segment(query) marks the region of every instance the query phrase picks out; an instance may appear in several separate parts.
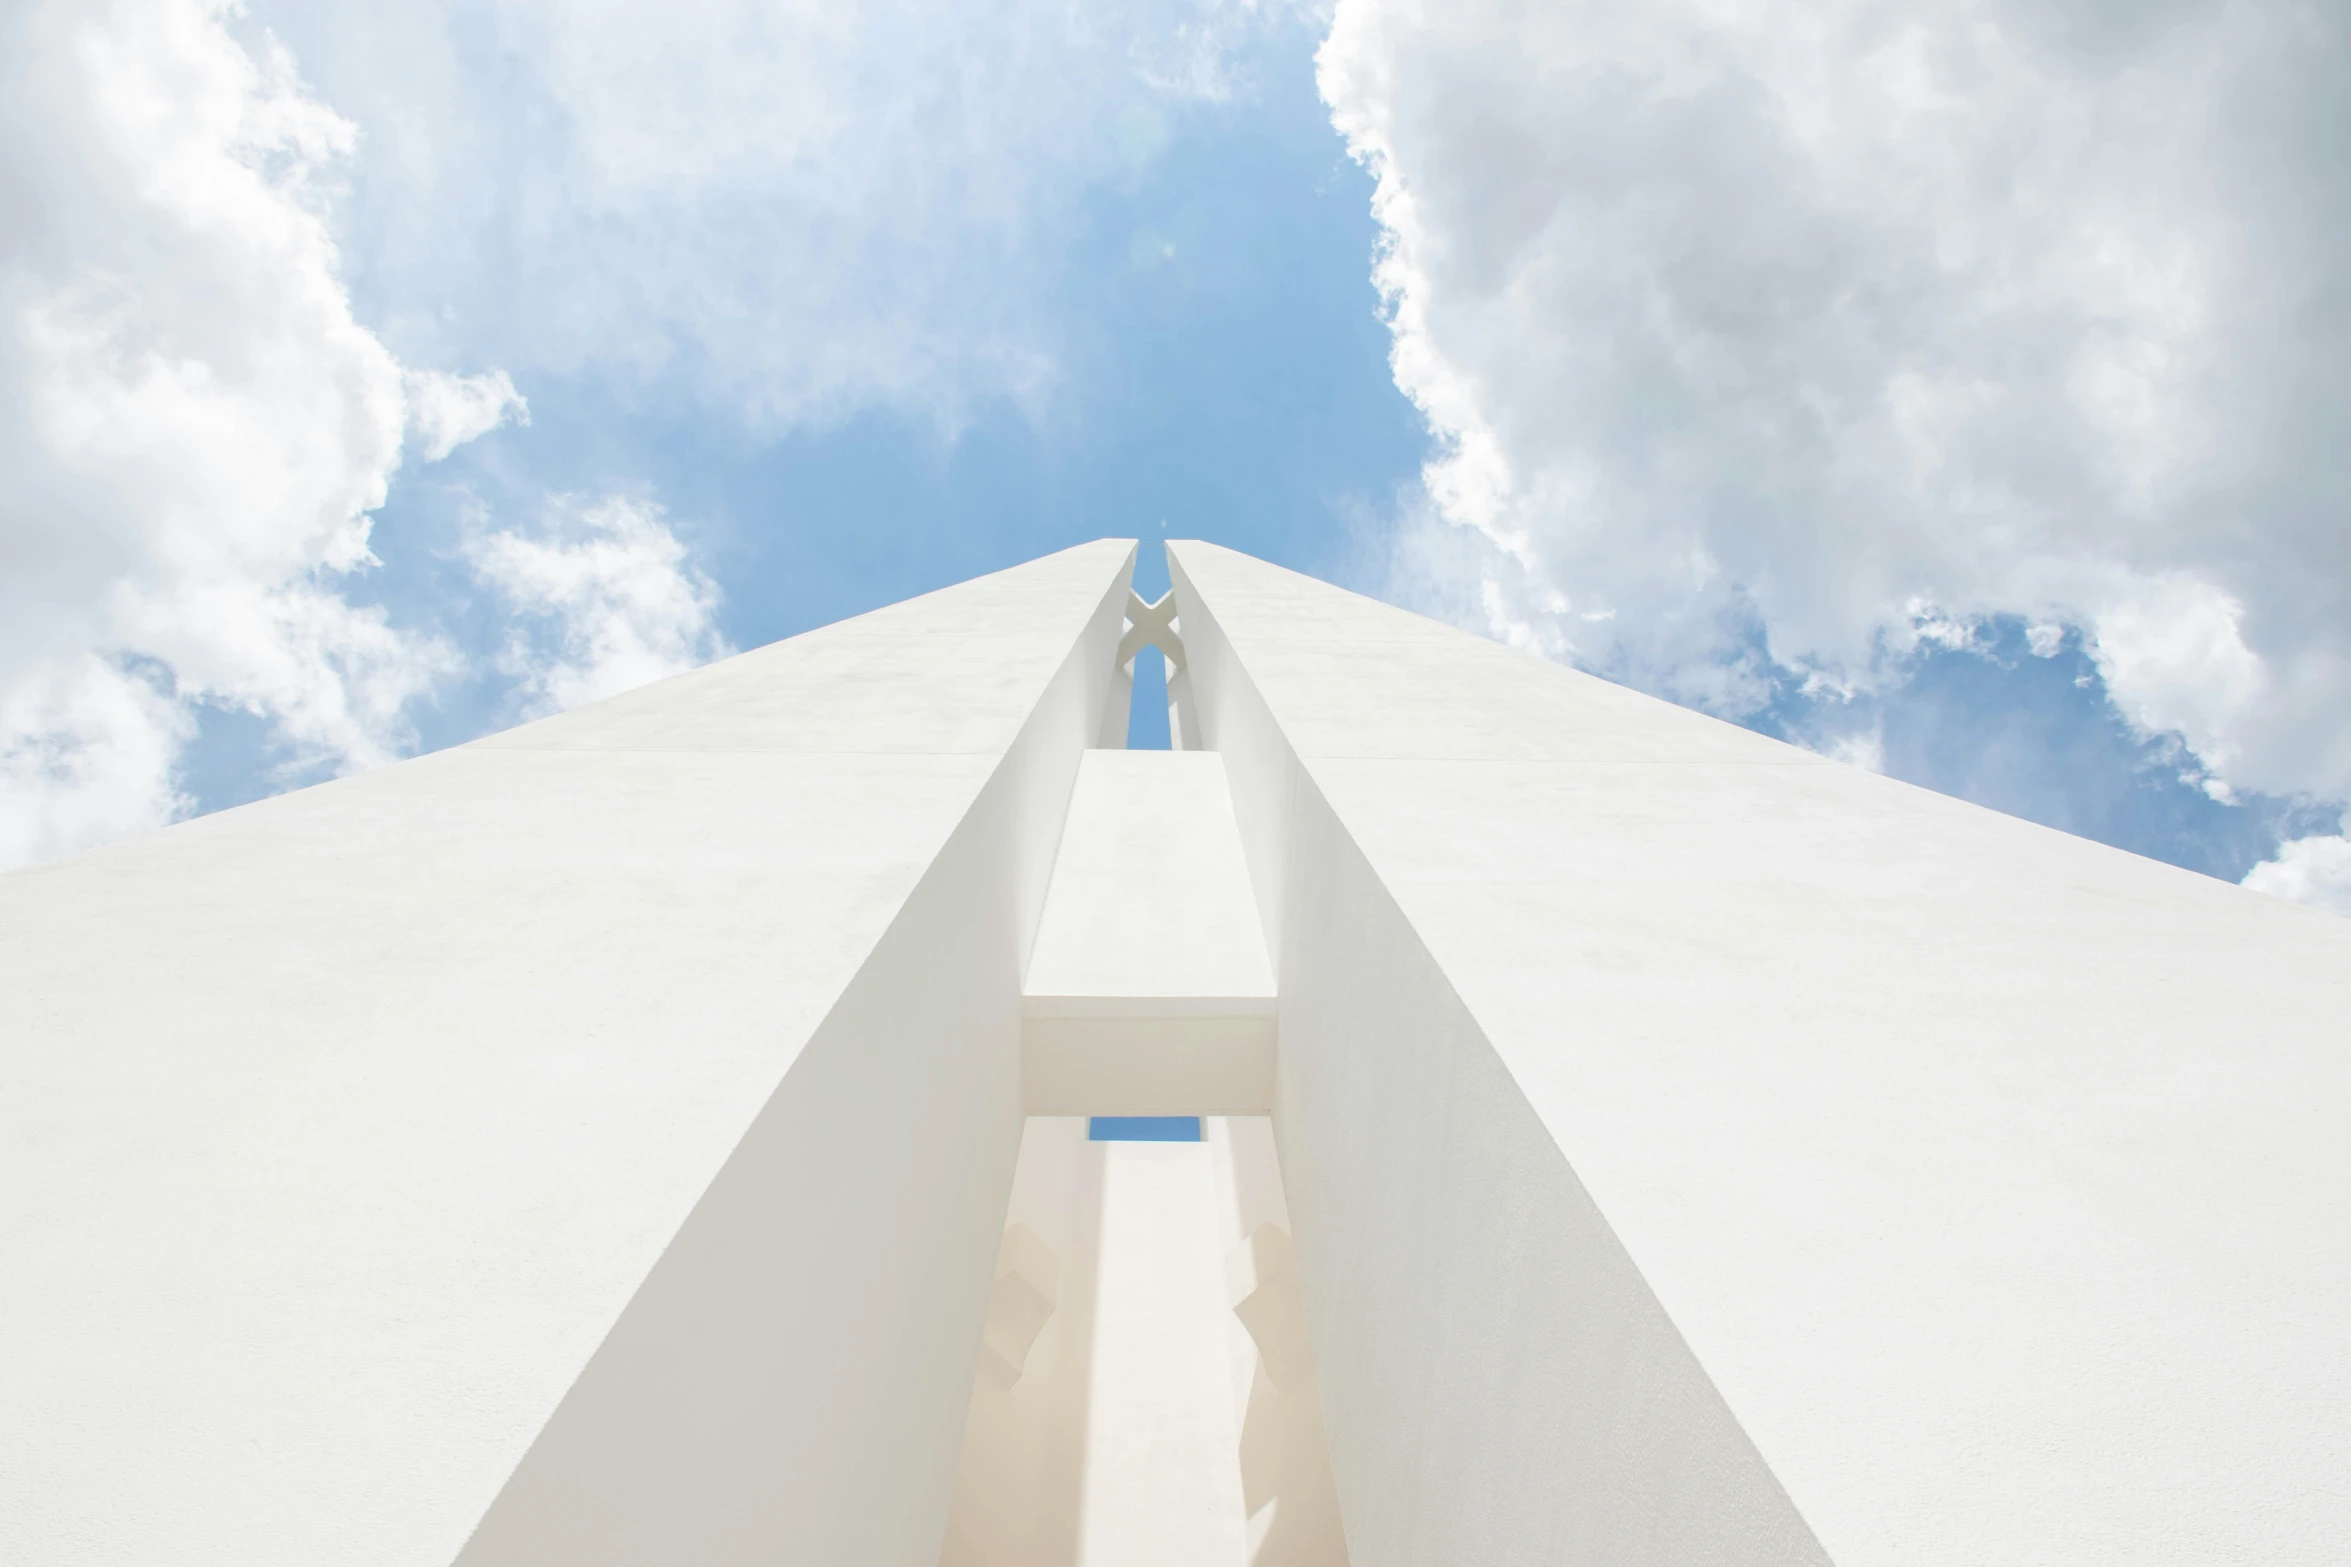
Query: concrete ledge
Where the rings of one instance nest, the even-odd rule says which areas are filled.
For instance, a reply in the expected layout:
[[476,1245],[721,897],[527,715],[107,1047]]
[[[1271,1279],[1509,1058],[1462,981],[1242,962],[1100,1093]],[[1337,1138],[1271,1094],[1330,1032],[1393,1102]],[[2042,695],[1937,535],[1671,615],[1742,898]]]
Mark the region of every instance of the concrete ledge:
[[1279,998],[1271,993],[1235,995],[1024,995],[1021,1007],[1025,1018],[1116,1020],[1226,1018],[1253,1017],[1271,1019],[1279,1013]]

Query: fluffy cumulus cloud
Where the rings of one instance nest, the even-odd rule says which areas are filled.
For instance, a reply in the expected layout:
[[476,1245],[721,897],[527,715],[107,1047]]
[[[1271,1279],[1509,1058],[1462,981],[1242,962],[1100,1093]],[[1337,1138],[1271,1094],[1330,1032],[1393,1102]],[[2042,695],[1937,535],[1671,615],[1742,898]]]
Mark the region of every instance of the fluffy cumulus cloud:
[[2248,887],[2351,915],[2351,821],[2345,821],[2343,833],[2315,835],[2282,844],[2276,858],[2256,867],[2244,880]]
[[345,585],[370,565],[369,513],[383,501],[412,415],[425,416],[420,439],[436,453],[514,411],[503,377],[488,395],[427,381],[420,399],[385,346],[352,316],[322,183],[351,145],[352,127],[303,89],[285,52],[232,37],[225,6],[190,0],[14,6],[0,23],[0,171],[9,215],[0,252],[0,536],[0,861],[34,859],[164,819],[184,805],[173,775],[197,702],[242,709],[268,719],[288,753],[329,769],[378,762],[403,746],[405,707],[453,665],[453,650],[350,601]]
[[[2351,144],[2351,12],[2301,0],[1924,0],[1775,4],[1341,0],[1318,64],[1335,122],[1375,175],[1397,382],[1428,414],[1442,447],[1424,475],[1432,533],[1415,544],[1504,635],[1731,716],[1751,717],[1794,688],[1827,713],[1994,620],[2030,626],[2038,657],[2078,635],[2114,703],[2143,734],[2178,736],[2208,787],[2340,800],[2351,791],[2351,397],[2351,190],[2340,151]],[[2321,837],[2256,879],[2287,892],[2323,883],[2343,841]]]
[[658,505],[622,496],[590,503],[570,496],[553,502],[541,528],[533,533],[483,532],[471,539],[466,552],[478,578],[501,594],[513,611],[512,630],[499,662],[518,681],[524,714],[531,717],[583,704],[692,668],[731,651],[717,628],[718,590],[688,560],[687,553]]

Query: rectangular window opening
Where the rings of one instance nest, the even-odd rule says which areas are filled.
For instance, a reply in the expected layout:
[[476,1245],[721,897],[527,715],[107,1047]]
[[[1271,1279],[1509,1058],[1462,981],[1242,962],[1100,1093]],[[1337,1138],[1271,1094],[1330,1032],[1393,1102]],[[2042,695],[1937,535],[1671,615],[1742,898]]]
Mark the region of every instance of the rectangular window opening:
[[1201,1119],[1197,1116],[1096,1116],[1089,1119],[1088,1140],[1098,1142],[1137,1141],[1198,1142],[1202,1140]]

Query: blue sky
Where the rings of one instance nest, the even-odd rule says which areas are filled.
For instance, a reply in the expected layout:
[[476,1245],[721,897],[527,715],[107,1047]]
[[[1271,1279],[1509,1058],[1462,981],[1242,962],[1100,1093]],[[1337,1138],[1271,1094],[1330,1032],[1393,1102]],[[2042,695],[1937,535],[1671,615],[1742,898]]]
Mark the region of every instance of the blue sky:
[[[1370,179],[1348,155],[1314,92],[1311,28],[1298,23],[1247,39],[1229,67],[1240,84],[1231,100],[1171,116],[1162,145],[1130,177],[1088,189],[1049,267],[1057,309],[1049,327],[1058,377],[1043,397],[979,396],[952,417],[887,404],[849,409],[779,431],[704,406],[687,372],[668,385],[610,373],[518,375],[531,423],[492,430],[432,469],[401,474],[375,524],[374,547],[383,564],[362,592],[399,615],[436,617],[475,648],[496,644],[504,606],[478,590],[457,547],[468,507],[527,512],[545,492],[625,491],[659,497],[722,592],[717,623],[731,646],[749,648],[1095,537],[1208,537],[1326,579],[1378,591],[1385,567],[1368,532],[1414,477],[1428,449],[1426,425],[1386,372],[1387,337],[1368,267],[1378,231],[1369,213]],[[214,707],[190,756],[189,783],[205,809],[273,789],[269,725]],[[452,744],[512,719],[507,682],[491,670],[442,687],[417,722],[422,746]],[[1149,698],[1157,656],[1146,659],[1135,743],[1166,744],[1165,710]],[[1151,597],[1167,589],[1159,552],[1144,550],[1137,583]]]
[[[11,24],[9,357],[1,361],[21,492],[5,521],[14,632],[0,640],[0,851],[19,862],[417,752],[1103,534],[1208,537],[1927,786],[2282,894],[2351,907],[2351,565],[2340,277],[2351,223],[2328,63],[2351,60],[2344,28],[2297,7],[1855,6],[1842,29],[1788,30],[1694,5],[1448,8],[1240,4],[774,7],[700,0],[663,14],[507,0],[380,11],[323,0],[127,0],[97,9],[34,5]],[[1164,744],[1163,715],[1145,693],[1135,741]]]

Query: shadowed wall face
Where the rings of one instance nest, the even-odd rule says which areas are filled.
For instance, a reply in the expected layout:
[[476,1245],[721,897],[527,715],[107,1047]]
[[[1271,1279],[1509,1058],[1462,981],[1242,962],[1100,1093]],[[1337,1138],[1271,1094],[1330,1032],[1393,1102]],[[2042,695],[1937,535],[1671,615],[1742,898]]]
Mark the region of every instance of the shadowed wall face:
[[942,1567],[1343,1567],[1346,1561],[1270,1125],[1263,1117],[1189,1117],[1193,1137],[1100,1137],[1083,1117],[1032,1117],[1023,1138],[982,1361],[975,1380]]

